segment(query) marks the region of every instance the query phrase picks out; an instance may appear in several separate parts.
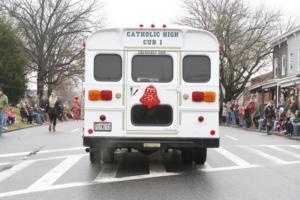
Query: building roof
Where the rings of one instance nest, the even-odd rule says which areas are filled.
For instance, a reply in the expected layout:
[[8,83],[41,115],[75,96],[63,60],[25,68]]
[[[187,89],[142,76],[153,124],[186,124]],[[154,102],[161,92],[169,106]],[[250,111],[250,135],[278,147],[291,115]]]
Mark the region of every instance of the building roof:
[[271,46],[275,46],[287,40],[287,38],[295,33],[300,31],[300,25],[292,29],[277,37],[270,42],[271,44]]

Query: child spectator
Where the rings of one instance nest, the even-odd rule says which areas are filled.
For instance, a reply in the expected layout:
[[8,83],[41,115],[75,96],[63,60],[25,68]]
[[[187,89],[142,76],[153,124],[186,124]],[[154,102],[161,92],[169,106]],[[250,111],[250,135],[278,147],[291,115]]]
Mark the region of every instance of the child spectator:
[[10,125],[14,124],[15,122],[16,117],[14,112],[13,109],[14,108],[9,107],[7,113],[6,111],[7,119],[7,124]]

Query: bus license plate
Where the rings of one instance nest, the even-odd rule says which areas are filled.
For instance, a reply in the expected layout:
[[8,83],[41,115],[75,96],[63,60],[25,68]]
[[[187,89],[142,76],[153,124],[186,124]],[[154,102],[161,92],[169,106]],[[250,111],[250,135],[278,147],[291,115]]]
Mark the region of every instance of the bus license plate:
[[94,131],[111,131],[112,127],[112,123],[110,122],[94,122]]

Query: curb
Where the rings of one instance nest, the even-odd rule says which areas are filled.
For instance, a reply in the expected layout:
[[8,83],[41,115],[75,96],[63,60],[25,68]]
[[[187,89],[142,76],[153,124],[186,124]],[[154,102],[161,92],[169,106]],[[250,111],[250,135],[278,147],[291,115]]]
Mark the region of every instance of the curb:
[[[242,129],[247,131],[251,131],[259,133],[268,133],[264,130],[258,131],[260,130],[253,128],[248,128],[242,127],[242,128],[235,125],[231,125],[223,124],[219,126],[231,127],[239,129]],[[300,141],[300,137],[298,136],[299,137],[294,137],[281,134],[276,131],[271,131],[269,132],[273,135],[284,137],[289,139],[296,140]]]
[[5,130],[4,129],[3,134],[15,131],[26,129],[36,127],[41,126],[44,124],[39,125],[41,124],[35,124],[37,125],[32,125],[20,128],[13,129],[9,130]]

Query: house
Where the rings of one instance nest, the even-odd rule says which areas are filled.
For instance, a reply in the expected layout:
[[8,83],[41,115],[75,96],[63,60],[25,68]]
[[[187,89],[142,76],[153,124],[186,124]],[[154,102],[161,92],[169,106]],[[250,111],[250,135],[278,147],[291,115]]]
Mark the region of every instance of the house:
[[295,96],[299,102],[300,76],[300,26],[297,27],[276,38],[272,41],[270,43],[273,48],[272,71],[272,79],[267,79],[262,82],[255,83],[248,88],[251,93],[261,93],[269,92],[269,100],[274,100],[278,104],[280,100],[286,99],[291,96]]

